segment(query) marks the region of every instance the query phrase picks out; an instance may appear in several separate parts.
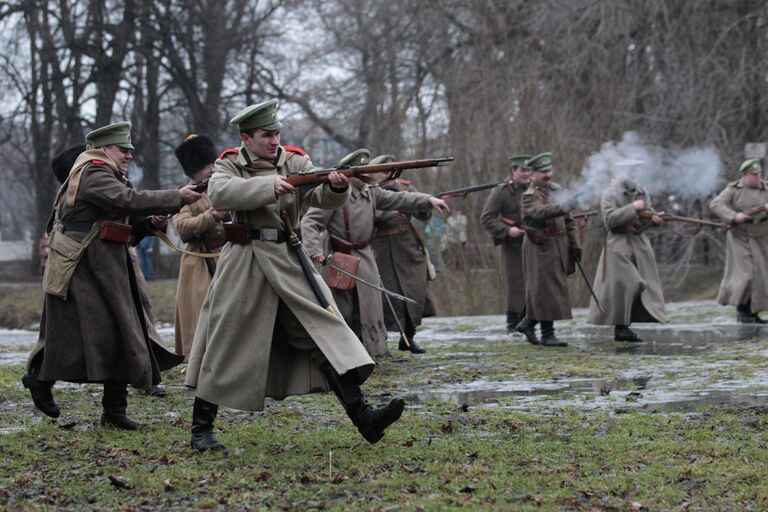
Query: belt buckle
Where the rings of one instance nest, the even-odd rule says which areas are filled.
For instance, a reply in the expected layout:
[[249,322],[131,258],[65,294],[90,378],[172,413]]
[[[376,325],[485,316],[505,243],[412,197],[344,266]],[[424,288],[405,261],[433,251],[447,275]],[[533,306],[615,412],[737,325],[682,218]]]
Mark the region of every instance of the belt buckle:
[[274,228],[261,228],[260,231],[260,240],[265,241],[278,241],[278,230]]

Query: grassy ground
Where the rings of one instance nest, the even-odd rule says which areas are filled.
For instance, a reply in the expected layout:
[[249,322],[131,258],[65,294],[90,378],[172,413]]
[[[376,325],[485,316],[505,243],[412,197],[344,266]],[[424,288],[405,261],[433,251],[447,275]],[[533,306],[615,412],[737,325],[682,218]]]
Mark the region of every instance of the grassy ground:
[[[281,402],[269,401],[264,413],[248,413],[223,409],[216,424],[218,436],[229,448],[228,453],[197,454],[188,447],[192,393],[181,386],[182,376],[177,369],[166,373],[167,398],[151,398],[132,391],[128,411],[147,427],[134,433],[96,427],[100,412],[100,387],[61,385],[54,390],[65,415],[54,423],[34,412],[28,395],[18,382],[22,366],[0,366],[0,457],[0,502],[10,509],[144,510],[167,509],[223,509],[439,510],[461,508],[488,510],[765,510],[768,506],[768,433],[768,408],[732,406],[700,409],[688,414],[648,414],[621,407],[592,412],[581,406],[520,408],[516,397],[500,398],[494,406],[411,401],[403,417],[376,446],[367,445],[348,421],[336,400],[329,394],[294,397]],[[395,355],[385,358],[365,387],[373,403],[383,402],[403,388],[417,390],[475,381],[508,379],[557,381],[569,376],[610,377],[632,366],[633,359],[618,354],[575,350],[547,351],[518,342],[439,346],[418,357]],[[742,367],[730,367],[736,373],[764,363],[764,359],[750,361],[745,351]],[[680,376],[680,368],[669,369],[670,375]]]

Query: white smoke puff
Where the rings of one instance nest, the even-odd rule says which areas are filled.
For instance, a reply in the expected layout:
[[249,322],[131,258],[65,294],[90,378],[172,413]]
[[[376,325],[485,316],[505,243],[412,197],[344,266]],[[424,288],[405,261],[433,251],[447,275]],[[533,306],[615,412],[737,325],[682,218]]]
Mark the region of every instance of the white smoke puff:
[[619,142],[610,141],[603,144],[600,150],[587,158],[579,178],[553,196],[553,200],[559,204],[565,204],[575,200],[580,209],[586,209],[598,205],[603,191],[615,180],[628,179],[645,187],[651,195],[665,194],[675,194],[682,199],[703,197],[717,190],[723,180],[723,167],[716,149],[710,147],[679,150],[670,150],[644,143],[641,137],[635,132],[626,132]]

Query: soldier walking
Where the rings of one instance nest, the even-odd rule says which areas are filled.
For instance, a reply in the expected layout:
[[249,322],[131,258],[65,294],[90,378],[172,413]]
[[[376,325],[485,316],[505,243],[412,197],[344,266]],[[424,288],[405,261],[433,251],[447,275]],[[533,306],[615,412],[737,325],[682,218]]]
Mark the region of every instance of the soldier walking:
[[730,183],[726,187],[710,204],[711,210],[722,219],[732,224],[732,228],[727,232],[726,258],[725,269],[717,299],[719,304],[736,306],[738,323],[767,323],[757,315],[768,308],[768,212],[768,184],[762,177],[762,167],[759,159],[749,159],[740,166],[741,179]]
[[[525,316],[517,327],[530,343],[548,346],[568,346],[555,336],[554,321],[572,318],[567,277],[569,258],[580,259],[581,252],[575,223],[568,212],[573,208],[568,205],[559,205],[550,199],[551,194],[561,187],[552,181],[553,171],[550,153],[542,153],[528,160],[526,164],[532,169],[532,182],[522,196],[522,215],[524,225],[540,230],[541,238],[535,241],[527,234],[523,243],[523,270],[525,278]],[[535,329],[536,323],[541,323],[541,341],[536,337]]]
[[[379,275],[375,257],[370,244],[374,234],[374,218],[377,210],[392,210],[427,211],[434,207],[442,212],[448,210],[446,203],[442,200],[423,193],[389,191],[377,186],[369,186],[357,178],[350,178],[352,185],[349,198],[343,206],[334,210],[310,208],[302,219],[301,229],[307,251],[316,263],[324,261],[327,254],[333,251],[351,255],[360,260],[357,272],[360,278],[373,283],[379,283]],[[357,284],[349,289],[331,289],[346,321],[361,340],[371,356],[377,358],[387,353],[386,338],[381,292],[364,284]],[[369,164],[370,150],[359,149],[340,160],[340,164],[355,166]],[[327,231],[327,238],[321,235]]]
[[601,213],[604,225],[607,230],[604,247],[600,257],[594,281],[594,289],[605,311],[600,311],[594,299],[590,303],[588,322],[599,325],[614,325],[614,341],[638,342],[642,341],[628,326],[633,322],[667,322],[661,283],[653,249],[645,231],[651,225],[659,225],[663,220],[657,215],[652,215],[650,221],[640,220],[638,211],[652,211],[650,196],[643,187],[629,179],[616,179],[601,195]]
[[[493,237],[494,245],[501,246],[502,262],[502,274],[505,286],[506,300],[507,332],[516,334],[516,326],[524,318],[525,302],[525,285],[523,271],[522,250],[525,231],[519,228],[522,224],[521,203],[522,194],[530,186],[531,172],[526,163],[530,156],[521,155],[510,158],[510,179],[492,190],[484,206],[481,216],[482,225]],[[512,226],[502,221],[502,218],[512,220],[516,225]]]
[[[416,305],[395,300],[390,301],[394,313],[387,304],[383,307],[386,329],[391,332],[399,331],[401,326],[410,346],[401,335],[398,345],[399,350],[417,354],[427,352],[414,339],[416,329],[422,322],[422,318],[436,314],[428,285],[430,263],[424,243],[412,223],[412,217],[425,222],[432,217],[431,209],[413,211],[377,210],[374,219],[375,230],[371,244],[374,251],[377,265],[384,288],[416,300]],[[395,192],[415,192],[414,187],[406,180],[391,180],[380,184],[382,188]],[[394,156],[389,155],[380,155],[371,160],[371,164],[395,162]]]
[[136,191],[126,177],[133,147],[130,136],[131,123],[121,122],[100,128],[86,135],[87,150],[78,156],[72,169],[57,195],[49,228],[51,251],[43,280],[44,296],[44,316],[40,329],[40,338],[30,357],[29,370],[21,380],[31,393],[36,406],[49,416],[58,417],[59,411],[50,392],[55,380],[104,383],[102,425],[134,430],[140,425],[127,416],[127,384],[146,390],[160,382],[160,372],[181,363],[181,359],[150,340],[148,318],[139,289],[136,266],[128,251],[128,242],[146,232],[154,220],[144,215],[176,213],[182,205],[196,201],[201,195],[186,186],[178,190]]
[[[281,146],[280,133],[282,125],[277,116],[278,100],[271,100],[245,108],[229,122],[239,127],[242,143],[235,158],[218,159],[207,190],[212,206],[220,211],[232,211],[239,234],[223,247],[217,269],[202,308],[187,368],[186,385],[195,388],[191,444],[197,451],[225,449],[211,433],[219,404],[242,410],[261,411],[267,396],[277,399],[333,389],[353,423],[368,442],[374,443],[381,439],[387,427],[399,419],[404,407],[403,399],[395,398],[387,406],[375,409],[368,405],[360,387],[373,371],[374,362],[339,313],[330,291],[311,264],[303,268],[296,252],[287,244],[288,232],[296,228],[303,203],[320,208],[337,208],[345,203],[349,195],[348,178],[335,172],[328,174],[329,183],[300,191],[285,180],[287,175],[312,172],[312,162],[300,149]],[[330,305],[328,309],[320,304],[309,281],[316,282],[318,292]],[[282,211],[288,216],[289,225],[283,222]]]

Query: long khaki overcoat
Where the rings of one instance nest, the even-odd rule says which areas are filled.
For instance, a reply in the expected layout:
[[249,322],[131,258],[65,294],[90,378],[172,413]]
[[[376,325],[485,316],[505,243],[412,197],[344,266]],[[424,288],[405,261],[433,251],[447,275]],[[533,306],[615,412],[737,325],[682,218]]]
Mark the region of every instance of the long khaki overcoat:
[[[406,318],[410,318],[410,323],[415,328],[422,324],[422,317],[435,315],[434,304],[430,296],[427,278],[427,263],[424,244],[412,225],[412,216],[421,221],[427,221],[431,216],[431,210],[412,212],[377,209],[375,215],[374,223],[375,227],[374,237],[371,243],[380,275],[385,288],[413,299],[417,304],[412,304],[396,300],[391,302],[403,329],[406,325]],[[388,331],[398,331],[397,322],[389,306],[385,302],[383,306],[385,324]],[[383,188],[397,192],[405,191],[417,192],[411,184],[404,190],[398,182],[393,180]]]
[[[375,210],[423,210],[432,209],[428,201],[430,196],[422,193],[404,192],[395,192],[377,187],[365,185],[360,188],[353,186],[347,203],[349,226],[349,236],[347,236],[344,221],[343,208],[332,210],[324,210],[317,208],[309,208],[301,223],[303,240],[309,254],[328,254],[332,253],[329,237],[323,233],[329,233],[355,244],[369,242],[373,235]],[[382,292],[358,282],[352,290],[341,290],[333,289],[333,294],[344,316],[351,325],[360,324],[362,341],[371,356],[375,358],[387,354],[386,339],[386,329],[383,316]],[[375,284],[379,284],[379,273],[373,250],[370,245],[358,250],[352,250],[351,254],[361,259],[357,273],[359,277]],[[327,274],[327,267],[322,269],[323,274]],[[359,318],[355,318],[355,310],[359,314]]]
[[[765,213],[753,217],[755,222],[734,224],[727,234],[726,261],[724,274],[717,297],[718,303],[737,306],[749,304],[753,312],[768,310],[768,220]],[[768,203],[768,182],[762,179],[759,188],[746,187],[741,179],[729,184],[710,204],[711,210],[725,221],[732,222],[736,214]]]
[[601,214],[604,225],[607,230],[605,245],[600,257],[594,281],[595,292],[605,313],[600,312],[593,298],[591,299],[588,318],[589,323],[601,325],[629,325],[633,322],[644,320],[632,317],[632,306],[638,295],[647,312],[659,322],[668,322],[665,309],[662,288],[654,253],[650,241],[643,231],[647,226],[647,222],[640,220],[632,202],[641,198],[648,206],[652,201],[644,188],[621,181],[616,181],[603,192],[601,200]]
[[523,270],[525,278],[525,295],[526,317],[536,321],[552,321],[572,318],[567,277],[567,270],[569,257],[569,248],[580,248],[575,221],[560,205],[549,201],[549,194],[561,188],[553,182],[546,186],[537,187],[533,182],[522,196],[522,217],[525,225],[544,230],[549,236],[540,244],[533,244],[526,235],[523,244]]
[[506,293],[506,312],[522,313],[525,308],[525,282],[523,270],[522,251],[524,237],[509,237],[509,230],[510,226],[499,220],[500,216],[511,218],[518,224],[522,224],[521,201],[523,192],[527,189],[527,185],[519,185],[509,181],[494,188],[486,201],[481,216],[483,227],[492,235],[495,245],[501,245],[502,263],[502,272]]
[[[176,353],[188,358],[191,348],[200,311],[208,290],[218,258],[204,258],[188,254],[182,254],[180,262],[175,308],[175,343]],[[190,252],[205,253],[216,252],[225,242],[223,224],[208,211],[211,207],[211,200],[204,194],[201,199],[194,203],[183,207],[180,212],[173,217],[174,226],[181,238],[186,244],[185,249]]]
[[[345,323],[320,275],[312,269],[322,292],[336,311],[335,315],[320,306],[299,263],[298,257],[289,244],[255,240],[248,244],[227,243],[222,249],[216,272],[201,310],[187,369],[186,385],[196,388],[196,395],[204,400],[241,410],[263,410],[265,396],[281,399],[287,396],[327,390],[329,385],[318,368],[326,359],[340,375],[353,370],[361,383],[373,372],[374,364],[361,343]],[[217,160],[207,193],[216,210],[233,212],[233,221],[247,223],[256,228],[285,228],[279,212],[286,209],[295,230],[302,201],[308,201],[312,206],[330,208],[341,206],[348,197],[348,190],[336,193],[327,185],[276,197],[274,189],[275,175],[301,174],[313,170],[309,157],[282,149],[275,162],[262,160],[242,146],[237,160]],[[287,325],[297,321],[312,341],[294,339],[295,330],[285,333]],[[276,320],[279,314],[281,328],[276,333]],[[318,348],[322,357],[317,357],[317,350],[307,350],[311,346]]]
[[[152,342],[148,332],[148,324],[151,320],[143,305],[134,261],[129,254],[128,245],[96,238],[85,250],[73,274],[66,300],[49,294],[45,295],[44,314],[39,341],[30,358],[34,360],[42,354],[40,379],[45,381],[100,382],[111,380],[126,382],[137,388],[145,388],[160,382],[160,372],[181,363],[181,358],[167,351],[161,345]],[[125,222],[127,216],[135,226],[144,225],[144,215],[175,213],[181,206],[181,198],[177,190],[153,191],[136,191],[102,150],[91,150],[80,155],[74,168],[85,165],[72,206],[63,200],[59,208],[59,218],[66,223],[91,224],[103,219]],[[86,234],[79,230],[65,231],[63,235],[80,241]]]

